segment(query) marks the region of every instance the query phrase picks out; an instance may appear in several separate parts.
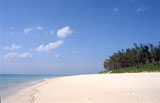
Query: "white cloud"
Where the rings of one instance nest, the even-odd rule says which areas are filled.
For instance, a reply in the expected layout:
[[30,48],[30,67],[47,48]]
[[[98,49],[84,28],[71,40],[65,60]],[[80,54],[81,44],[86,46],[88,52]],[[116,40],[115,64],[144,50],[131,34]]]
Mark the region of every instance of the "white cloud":
[[53,35],[54,31],[52,31],[54,30],[50,31],[50,34]]
[[25,58],[32,57],[32,54],[30,52],[27,52],[23,53],[17,56],[20,58]]
[[21,46],[14,44],[12,44],[11,47],[6,46],[6,47],[3,48],[6,50],[13,50],[21,48]]
[[59,41],[52,43],[47,44],[49,45],[40,45],[37,49],[36,47],[36,51],[41,52],[45,51],[49,51],[58,47],[62,45],[63,41],[64,40],[59,40]]
[[120,10],[120,8],[114,8],[113,11],[116,12]]
[[137,12],[143,12],[149,10],[149,7],[141,7],[137,9]]
[[10,58],[27,58],[32,57],[32,54],[29,52],[25,52],[21,54],[17,54],[16,52],[10,52],[4,56],[5,59]]
[[67,26],[62,28],[58,30],[57,31],[57,36],[63,38],[67,37],[68,35],[72,34],[72,31],[69,26]]
[[39,30],[43,30],[43,28],[39,26],[37,26],[36,29]]
[[5,58],[13,58],[17,56],[17,53],[13,52],[10,52],[3,57]]
[[34,29],[31,28],[25,28],[24,30],[24,34],[27,34]]

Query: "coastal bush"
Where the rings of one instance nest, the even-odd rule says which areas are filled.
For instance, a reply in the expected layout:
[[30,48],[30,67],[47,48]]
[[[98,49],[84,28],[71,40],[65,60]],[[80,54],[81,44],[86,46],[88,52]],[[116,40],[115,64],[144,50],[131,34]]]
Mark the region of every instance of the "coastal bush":
[[135,67],[131,67],[118,69],[112,71],[109,73],[133,73],[146,72],[160,72],[160,64],[147,64],[143,65],[138,67],[139,68]]
[[112,73],[134,73],[147,72],[160,72],[160,64],[159,63],[157,64],[148,64],[142,65],[138,67],[133,67],[123,68],[117,69],[110,71],[104,71],[99,73],[99,74]]

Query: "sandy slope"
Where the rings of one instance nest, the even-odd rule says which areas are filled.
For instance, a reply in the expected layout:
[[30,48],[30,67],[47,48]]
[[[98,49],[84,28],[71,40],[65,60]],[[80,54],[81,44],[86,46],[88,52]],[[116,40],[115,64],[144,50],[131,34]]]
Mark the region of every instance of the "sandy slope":
[[18,92],[14,95],[4,99],[2,103],[160,103],[160,73],[133,73],[131,74],[103,74],[85,75],[73,76],[56,78],[50,79],[38,84],[31,87],[26,88]]

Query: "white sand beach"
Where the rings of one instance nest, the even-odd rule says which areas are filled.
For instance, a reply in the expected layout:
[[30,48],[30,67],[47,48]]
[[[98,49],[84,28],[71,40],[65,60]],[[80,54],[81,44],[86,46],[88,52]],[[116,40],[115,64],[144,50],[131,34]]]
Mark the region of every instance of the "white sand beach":
[[13,95],[2,100],[2,103],[160,103],[160,73],[128,73],[126,74],[100,74],[71,76],[54,78],[53,79],[49,79],[45,81],[19,91]]

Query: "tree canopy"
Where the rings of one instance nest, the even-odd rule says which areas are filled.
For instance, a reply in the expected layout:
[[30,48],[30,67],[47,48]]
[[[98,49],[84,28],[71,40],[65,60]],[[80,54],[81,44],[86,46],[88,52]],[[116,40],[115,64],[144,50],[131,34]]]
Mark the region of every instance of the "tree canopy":
[[155,46],[152,44],[143,44],[137,45],[136,43],[132,44],[135,46],[133,48],[129,48],[125,50],[120,50],[116,53],[115,53],[107,59],[104,62],[104,67],[107,71],[110,70],[118,69],[123,68],[132,67],[136,66],[137,67],[141,65],[152,63],[154,64],[156,63],[160,63],[160,41],[158,45],[159,46]]

